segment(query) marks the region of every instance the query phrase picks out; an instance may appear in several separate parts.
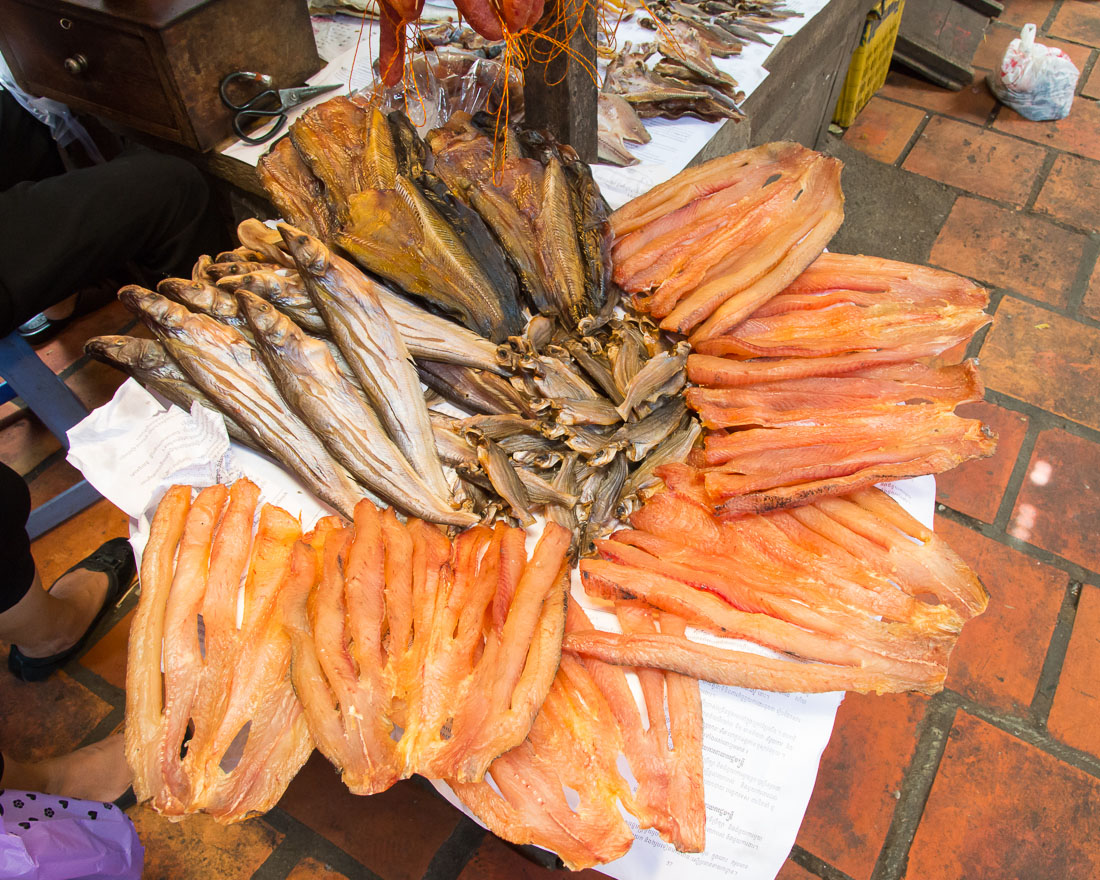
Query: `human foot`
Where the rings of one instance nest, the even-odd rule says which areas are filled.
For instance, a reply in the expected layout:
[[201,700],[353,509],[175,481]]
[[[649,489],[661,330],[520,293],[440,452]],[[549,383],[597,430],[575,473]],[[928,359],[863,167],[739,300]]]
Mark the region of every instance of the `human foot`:
[[17,646],[26,657],[37,658],[49,657],[71,648],[80,640],[104,605],[109,587],[109,579],[105,573],[79,568],[69,571],[56,581],[49,591],[49,597],[56,601],[51,610],[52,627],[49,635],[31,642],[17,642]]
[[43,775],[44,793],[102,802],[111,802],[122,796],[130,785],[132,777],[125,758],[123,734],[118,733],[70,753],[38,762]]

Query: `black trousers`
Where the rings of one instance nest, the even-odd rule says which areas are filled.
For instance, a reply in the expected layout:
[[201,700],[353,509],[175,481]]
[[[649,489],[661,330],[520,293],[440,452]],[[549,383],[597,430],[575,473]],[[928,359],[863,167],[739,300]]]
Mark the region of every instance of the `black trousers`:
[[201,250],[219,247],[216,225],[210,220],[208,187],[199,171],[183,160],[136,147],[105,164],[64,172],[48,129],[22,108],[6,91],[0,93],[0,336],[83,287],[99,282],[132,261],[158,275],[190,274],[190,267]]
[[0,461],[0,613],[8,610],[21,600],[34,583],[35,566],[30,549],[30,541],[25,527],[31,510],[31,499],[27,484],[17,472]]

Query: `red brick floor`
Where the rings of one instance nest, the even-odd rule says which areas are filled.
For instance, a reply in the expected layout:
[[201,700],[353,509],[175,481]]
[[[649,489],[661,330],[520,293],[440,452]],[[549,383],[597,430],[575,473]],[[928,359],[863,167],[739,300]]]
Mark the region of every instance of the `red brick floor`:
[[[974,84],[949,93],[896,70],[845,135],[844,142],[881,163],[934,180],[953,192],[953,203],[928,262],[972,277],[994,289],[993,323],[979,345],[987,399],[963,409],[999,434],[997,455],[944,474],[938,481],[937,530],[978,573],[992,596],[987,614],[968,624],[956,650],[944,692],[933,696],[849,696],[843,703],[798,840],[779,880],[947,880],[951,878],[1100,878],[1100,440],[1100,11],[1096,3],[1071,0],[1005,0],[1005,11],[976,52]],[[429,880],[541,880],[566,874],[536,866],[411,780],[373,799],[351,797],[326,762],[314,755],[276,809],[263,819],[226,827],[201,817],[173,825],[144,807],[130,811],[147,849],[147,877]],[[16,755],[39,757],[100,737],[120,724],[132,596],[81,661],[45,684],[23,685],[0,676],[0,746]],[[1072,114],[1059,123],[1031,123],[995,103],[983,81],[1021,25],[1030,21],[1049,28],[1039,40],[1065,48],[1083,72]],[[14,402],[0,407],[0,458],[28,477],[36,505],[76,480],[54,437]],[[124,332],[133,322],[114,304],[75,323],[39,353],[90,406],[110,396],[121,377],[81,356],[83,340],[91,334]],[[127,533],[126,517],[103,501],[36,541],[34,551],[46,583],[107,538]]]

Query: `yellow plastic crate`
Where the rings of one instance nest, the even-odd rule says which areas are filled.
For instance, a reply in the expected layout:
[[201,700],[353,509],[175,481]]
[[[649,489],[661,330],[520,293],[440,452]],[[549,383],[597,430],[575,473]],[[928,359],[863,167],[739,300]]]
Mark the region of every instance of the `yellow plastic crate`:
[[904,8],[904,0],[883,0],[868,14],[859,45],[853,53],[833,118],[836,124],[846,127],[851,125],[860,111],[883,84],[886,79]]

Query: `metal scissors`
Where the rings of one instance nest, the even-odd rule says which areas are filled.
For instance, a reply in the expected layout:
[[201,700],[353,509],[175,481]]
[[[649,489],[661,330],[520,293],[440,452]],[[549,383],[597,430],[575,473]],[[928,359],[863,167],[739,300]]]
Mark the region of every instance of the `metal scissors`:
[[[340,88],[341,84],[309,86],[276,90],[272,88],[272,78],[266,74],[247,71],[233,71],[221,80],[219,90],[221,100],[226,107],[234,111],[233,130],[247,144],[262,144],[272,139],[282,128],[287,120],[287,111],[321,94]],[[264,88],[244,103],[235,103],[227,94],[227,87],[238,81],[259,84]],[[260,135],[250,135],[248,130],[252,122],[264,119],[274,119],[274,124]]]

